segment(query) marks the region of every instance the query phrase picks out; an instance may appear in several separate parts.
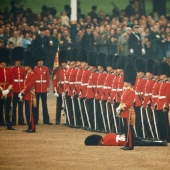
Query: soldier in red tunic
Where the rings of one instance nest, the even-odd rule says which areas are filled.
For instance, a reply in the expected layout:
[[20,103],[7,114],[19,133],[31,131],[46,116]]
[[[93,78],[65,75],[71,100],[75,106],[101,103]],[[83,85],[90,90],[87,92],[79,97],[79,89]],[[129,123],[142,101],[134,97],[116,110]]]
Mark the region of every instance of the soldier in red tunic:
[[37,111],[35,117],[35,124],[38,124],[39,116],[39,98],[41,97],[42,102],[43,118],[43,124],[53,125],[52,124],[50,121],[47,105],[47,92],[49,92],[50,80],[49,71],[48,67],[44,66],[43,64],[46,58],[46,54],[44,50],[42,48],[38,48],[34,51],[37,63],[37,66],[34,67],[34,70],[33,70],[36,76],[36,81],[35,88],[37,103]]
[[36,76],[32,69],[34,68],[35,64],[35,57],[32,51],[26,51],[25,54],[24,62],[24,66],[26,71],[26,76],[24,82],[24,86],[21,90],[18,96],[20,101],[24,100],[25,102],[25,109],[26,117],[27,121],[28,129],[27,129],[22,132],[32,133],[36,131],[35,125],[35,121],[34,116],[36,104],[35,87]]
[[56,124],[60,124],[61,118],[62,103],[63,102],[62,97],[62,96],[64,92],[65,76],[66,72],[67,58],[66,60],[67,54],[67,50],[63,50],[59,52],[59,69],[58,67],[53,78],[53,86],[54,96],[58,97],[57,98],[56,109]]
[[161,83],[160,85],[158,98],[157,103],[157,109],[156,107],[158,119],[158,125],[159,137],[162,141],[163,140],[170,142],[169,127],[169,121],[168,114],[169,108],[170,90],[170,85],[167,79],[168,75],[169,75],[169,71],[170,69],[168,63],[164,62],[163,62],[159,64],[158,74],[160,75]]
[[134,115],[133,108],[133,104],[135,100],[135,92],[133,88],[131,87],[135,85],[136,77],[136,69],[133,65],[127,64],[124,70],[124,86],[125,90],[122,95],[121,98],[120,104],[119,105],[116,109],[118,115],[116,116],[121,116],[119,117],[123,118],[124,124],[124,129],[127,142],[126,146],[123,148],[121,149],[126,150],[132,150],[134,149],[133,136],[133,127],[131,124],[131,120],[132,112]]
[[12,95],[13,81],[13,76],[12,72],[10,68],[7,68],[7,64],[9,61],[9,50],[5,48],[0,48],[0,120],[1,125],[5,125],[3,115],[3,107],[4,105],[5,113],[5,118],[7,125],[7,130],[16,130],[10,125],[12,125],[10,119],[9,110],[10,112],[11,99]]
[[24,47],[15,47],[12,51],[12,58],[15,63],[15,65],[11,68],[13,75],[14,79],[13,86],[13,107],[12,120],[12,124],[15,125],[16,125],[16,113],[17,103],[18,105],[18,124],[21,125],[25,125],[23,115],[23,102],[20,102],[18,98],[18,95],[23,88],[24,84],[24,81],[26,73],[25,68],[21,66],[21,62],[24,58],[25,52],[23,48]]

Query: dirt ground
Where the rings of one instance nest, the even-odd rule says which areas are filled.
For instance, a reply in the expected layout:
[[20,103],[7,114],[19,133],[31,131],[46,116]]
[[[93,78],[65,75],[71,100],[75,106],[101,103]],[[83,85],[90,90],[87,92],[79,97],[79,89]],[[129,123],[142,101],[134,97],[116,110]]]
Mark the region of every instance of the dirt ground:
[[[64,121],[64,116],[62,116],[62,121],[60,125],[42,125],[42,114],[40,109],[40,118],[39,125],[36,126],[37,132],[30,134],[22,132],[24,130],[28,127],[19,125],[15,126],[16,131],[9,131],[5,129],[5,127],[0,126],[0,170],[48,170],[94,170],[109,170],[113,169],[122,170],[151,170],[149,169],[158,170],[166,170],[170,169],[170,146],[160,147],[135,147],[135,150],[131,151],[124,151],[119,148],[121,147],[104,147],[100,146],[90,147],[84,145],[84,141],[85,137],[89,135],[95,133],[93,132],[85,131],[81,129],[76,129],[67,127],[62,124]],[[55,98],[51,93],[48,98],[48,106],[51,122],[55,123]],[[106,134],[100,134],[104,136]]]

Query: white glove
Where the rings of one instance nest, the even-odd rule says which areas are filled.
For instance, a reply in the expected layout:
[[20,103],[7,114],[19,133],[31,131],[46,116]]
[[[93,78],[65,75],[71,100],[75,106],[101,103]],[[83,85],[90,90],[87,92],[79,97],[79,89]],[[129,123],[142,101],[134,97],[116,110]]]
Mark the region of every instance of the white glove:
[[7,97],[7,95],[4,89],[2,92],[2,97],[5,98]]
[[141,50],[143,55],[146,53],[145,49],[143,47]]
[[130,53],[133,54],[134,52],[134,50],[132,49],[130,49]]
[[21,93],[18,94],[19,101],[22,101],[23,99],[23,97]]
[[65,96],[65,92],[62,92],[62,96],[64,97]]
[[6,91],[5,89],[2,93],[4,94],[2,95],[7,95],[9,92],[8,88]]
[[57,91],[55,91],[54,96],[59,97],[59,93],[58,95]]
[[116,114],[117,112],[116,116],[119,117],[120,117],[120,114],[121,110],[118,106],[116,109]]
[[160,37],[157,33],[156,38],[160,38]]
[[47,97],[49,94],[49,92],[47,92]]

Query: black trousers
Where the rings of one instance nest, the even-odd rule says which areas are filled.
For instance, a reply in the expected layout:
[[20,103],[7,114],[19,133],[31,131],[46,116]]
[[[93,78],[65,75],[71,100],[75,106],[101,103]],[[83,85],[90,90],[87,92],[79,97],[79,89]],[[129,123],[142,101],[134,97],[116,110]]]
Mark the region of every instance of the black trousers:
[[34,130],[36,130],[35,123],[35,114],[34,116],[35,110],[37,108],[34,108],[31,101],[27,100],[25,102],[25,111],[26,117],[28,128],[29,129],[36,131]]
[[42,105],[43,113],[43,122],[44,124],[48,124],[50,121],[49,122],[49,117],[47,105],[47,93],[46,92],[44,93],[36,93],[36,97],[37,105],[35,116],[35,124],[38,124],[39,116],[39,100],[41,96]]
[[68,110],[68,114],[70,121],[70,125],[72,125],[73,127],[74,123],[73,112],[72,103],[71,96],[66,95],[65,98],[66,96],[66,101]]
[[77,126],[82,126],[81,116],[80,112],[80,108],[78,102],[78,95],[75,95],[73,99],[74,99],[74,103],[75,109],[76,118]]
[[87,104],[88,114],[91,126],[92,129],[94,129],[94,111],[93,106],[94,108],[93,104],[93,100],[94,100],[92,97],[91,99],[87,99]]
[[139,137],[143,137],[142,130],[142,122],[141,118],[142,120],[141,115],[141,108],[139,105],[138,107],[134,107],[136,115],[136,126],[137,136]]
[[60,93],[58,98],[57,96],[56,99],[56,122],[60,122],[61,121],[61,117],[62,103],[62,96]]
[[159,136],[161,140],[165,140],[170,141],[169,130],[169,122],[168,115],[168,111],[166,112],[161,111],[163,110],[157,110],[156,113],[157,111],[158,121],[158,126],[157,126],[158,128]]
[[84,122],[85,127],[87,128],[88,126],[87,118],[84,106],[84,102],[82,102],[86,99],[85,98],[81,98],[80,101],[81,106],[82,110],[82,111]]
[[13,103],[12,101],[13,105],[12,119],[12,123],[15,124],[16,124],[16,113],[17,103],[18,105],[18,124],[20,124],[24,123],[23,110],[23,102],[20,102],[18,96],[19,93],[13,93]]
[[7,97],[6,99],[0,99],[0,116],[1,120],[0,120],[2,124],[4,122],[3,113],[3,107],[5,110],[5,118],[7,125],[7,127],[10,127],[11,125],[10,116],[11,102],[11,97]]
[[130,125],[129,118],[123,118],[124,124],[124,129],[125,135],[127,142],[126,147],[133,148],[134,148],[134,138],[133,131],[133,127],[134,126]]

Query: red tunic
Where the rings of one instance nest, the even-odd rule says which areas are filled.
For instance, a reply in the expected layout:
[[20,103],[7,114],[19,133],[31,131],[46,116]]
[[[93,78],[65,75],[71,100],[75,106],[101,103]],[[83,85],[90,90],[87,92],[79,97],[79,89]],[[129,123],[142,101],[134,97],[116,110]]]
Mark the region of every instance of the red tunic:
[[103,95],[103,91],[104,81],[107,75],[105,71],[104,71],[100,73],[98,73],[97,82],[97,87],[95,97],[95,99],[101,99],[102,95]]
[[121,113],[121,117],[124,118],[129,118],[130,115],[128,114],[130,114],[129,109],[132,107],[135,100],[135,93],[133,89],[134,88],[128,89],[130,88],[126,89],[123,93],[121,97],[121,103],[123,103],[127,106],[125,106],[123,111]]
[[26,100],[30,100],[28,101],[32,100],[32,95],[31,91],[35,92],[33,91],[35,91],[35,86],[36,76],[34,72],[32,71],[28,73],[27,72],[24,82],[24,89],[20,90],[24,93],[24,98],[22,99]]
[[[2,90],[7,90],[10,85],[13,85],[13,81],[14,81],[12,72],[11,68],[4,68],[0,67],[0,87],[4,89]],[[7,97],[11,97],[12,96],[12,92],[10,91],[7,96]],[[0,90],[0,97],[2,97],[2,93]]]
[[155,83],[153,87],[152,94],[152,108],[155,108],[153,107],[157,104],[159,93],[160,85],[161,85],[160,81],[155,81]]
[[147,80],[145,85],[144,92],[144,102],[143,107],[146,108],[148,104],[151,104],[152,98],[152,89],[154,85],[154,80],[152,79],[148,79],[150,80]]
[[91,72],[91,74],[89,78],[87,89],[87,92],[86,97],[87,99],[94,98],[96,93],[96,87],[98,74],[97,71],[93,71],[95,72]]
[[89,78],[91,74],[91,72],[88,68],[84,70],[83,69],[81,81],[81,85],[80,90],[81,88],[80,93],[80,97],[82,98],[86,97],[87,91],[87,87]]
[[65,77],[66,75],[64,87],[64,92],[68,92],[68,81],[70,73],[72,69],[73,68],[66,68],[66,70]]
[[80,68],[77,70],[76,79],[75,90],[75,94],[78,95],[80,94],[81,85],[81,81],[83,72],[83,70],[84,69]]
[[110,134],[106,134],[103,138],[102,141],[103,139],[103,145],[106,146],[125,146],[127,142],[126,143],[125,136],[126,135],[120,135],[122,136],[112,133],[108,133]]
[[161,110],[165,107],[169,107],[170,90],[170,84],[166,81],[162,81],[164,82],[161,82],[160,86],[158,99],[157,104],[157,110]]
[[49,88],[50,84],[50,79],[48,67],[44,66],[41,67],[37,66],[33,68],[35,69],[33,70],[36,76],[35,91],[35,92],[39,93],[43,93],[47,92],[47,88]]
[[119,78],[116,74],[115,76],[112,83],[111,92],[111,97],[110,101],[113,102],[111,101],[115,100],[116,96],[116,90],[118,86],[118,82]]
[[26,74],[26,73],[25,69],[21,66],[15,66],[11,68],[13,75],[14,79],[13,86],[13,92],[16,93],[20,93],[21,89],[22,90],[24,86],[24,81]]
[[124,81],[124,76],[122,75],[118,75],[118,80],[117,87],[116,92],[117,90],[116,97],[116,102],[120,102],[123,91]]
[[56,72],[53,79],[53,90],[56,88],[58,94],[62,94],[64,91],[65,76],[65,74],[66,70],[62,68],[59,68]]

